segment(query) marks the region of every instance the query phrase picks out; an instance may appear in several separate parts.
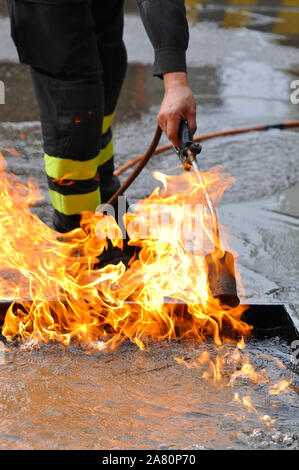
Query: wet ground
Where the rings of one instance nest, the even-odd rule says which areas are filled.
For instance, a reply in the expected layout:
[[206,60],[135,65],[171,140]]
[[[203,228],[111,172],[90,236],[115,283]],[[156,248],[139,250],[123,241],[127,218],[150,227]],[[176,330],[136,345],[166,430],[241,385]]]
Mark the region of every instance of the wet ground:
[[[149,352],[139,351],[133,344],[125,343],[114,354],[95,353],[88,355],[78,349],[43,346],[36,350],[31,347],[30,351],[2,352],[0,402],[1,400],[0,443],[2,449],[90,449],[199,448],[212,449],[279,448],[298,449],[298,404],[295,378],[291,371],[283,368],[281,364],[289,362],[289,346],[277,338],[271,340],[251,341],[245,350],[253,366],[268,382],[255,384],[245,377],[239,377],[233,385],[229,386],[230,374],[228,365],[219,381],[215,382],[210,370],[208,378],[202,378],[203,371],[177,363],[176,358],[184,358],[188,366],[205,350],[215,359],[216,352],[214,344],[208,343],[201,345],[189,342],[178,344],[163,343],[150,345]],[[283,379],[290,380],[294,383],[279,395],[270,395],[271,386]],[[240,402],[232,400],[237,391],[240,401],[249,396],[255,411],[246,409]],[[267,422],[262,419],[265,415],[276,421],[267,426]],[[231,354],[234,347],[226,345],[223,351]]]
[[[64,351],[57,347],[28,352],[3,352],[1,368],[1,392],[0,448],[155,448],[162,445],[183,448],[194,445],[212,448],[296,447],[298,409],[296,387],[288,388],[288,393],[272,396],[268,394],[269,385],[236,384],[240,395],[249,395],[259,414],[267,414],[277,421],[269,427],[263,425],[255,412],[247,413],[241,405],[232,401],[233,390],[211,380],[204,381],[196,371],[175,363],[173,357],[186,355],[189,347],[214,350],[213,345],[196,346],[172,344],[152,345],[148,353],[137,351],[135,346],[125,344],[117,352],[110,355],[97,354],[87,355],[77,349]],[[299,119],[299,106],[291,103],[291,82],[299,78],[299,0],[186,1],[190,25],[189,76],[198,106],[198,134],[254,125],[269,124]],[[297,130],[271,131],[204,141],[200,162],[203,171],[220,165],[236,178],[236,183],[224,196],[219,210],[220,222],[230,227],[232,248],[239,253],[238,264],[246,294],[241,301],[251,303],[286,303],[299,304],[299,217],[298,154],[299,134]],[[19,149],[20,157],[8,156],[9,168],[25,180],[30,176],[37,177],[45,198],[35,210],[46,223],[51,223],[51,212],[43,166],[39,118],[28,73],[24,66],[18,64],[14,48],[9,38],[9,26],[3,0],[0,1],[0,79],[4,81],[6,89],[6,105],[0,105],[0,146]],[[136,12],[134,1],[128,1],[125,22],[125,40],[128,50],[129,68],[119,104],[114,131],[117,166],[143,152],[151,140],[156,124],[156,116],[162,96],[162,82],[151,77],[153,52]],[[272,384],[290,376],[290,369],[283,369],[273,360],[266,360],[261,354],[279,358],[284,364],[290,360],[290,346],[281,340],[250,342],[248,347],[253,365],[258,369],[266,368]],[[157,184],[151,175],[154,170],[166,171],[177,165],[177,156],[171,152],[155,157],[127,193],[132,202],[151,192]]]

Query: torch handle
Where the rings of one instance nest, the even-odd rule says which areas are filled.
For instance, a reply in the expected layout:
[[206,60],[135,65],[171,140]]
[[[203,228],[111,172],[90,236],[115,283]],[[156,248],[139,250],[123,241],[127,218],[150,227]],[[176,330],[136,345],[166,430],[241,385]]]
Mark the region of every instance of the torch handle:
[[186,156],[186,152],[188,148],[195,155],[200,153],[202,149],[201,145],[199,144],[194,143],[192,135],[188,124],[187,121],[182,120],[180,123],[179,128],[178,134],[179,144],[179,149],[182,154]]

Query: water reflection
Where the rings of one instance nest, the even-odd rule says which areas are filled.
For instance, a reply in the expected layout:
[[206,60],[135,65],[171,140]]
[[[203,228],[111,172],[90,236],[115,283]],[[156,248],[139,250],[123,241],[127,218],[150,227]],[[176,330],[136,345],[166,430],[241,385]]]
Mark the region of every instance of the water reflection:
[[[119,101],[117,111],[116,120],[121,123],[129,119],[139,119],[143,113],[147,113],[156,112],[161,102],[163,90],[163,83],[159,80],[153,80],[152,73],[152,65],[140,64],[129,64],[124,86]],[[189,80],[195,95],[196,99],[200,100],[201,104],[210,107],[219,107],[223,104],[222,91],[222,83],[220,71],[216,66],[208,66],[189,67]]]
[[[272,33],[278,35],[295,36],[299,36],[299,0],[219,0],[215,1],[211,0],[186,0],[188,20],[192,22],[213,21],[225,28],[246,28],[258,31]],[[299,45],[299,37],[294,41],[297,48]]]
[[[213,21],[225,28],[237,28],[244,27],[263,32],[269,32],[278,35],[299,36],[299,0],[185,0],[187,11],[188,20],[192,22]],[[136,0],[126,0],[126,13],[137,13]],[[295,45],[299,45],[298,39]]]
[[[207,105],[210,110],[220,108],[224,105],[233,106],[239,113],[245,106],[243,96],[248,92],[241,92],[248,87],[254,91],[254,82],[258,84],[259,92],[254,95],[254,99],[246,108],[252,108],[252,115],[255,111],[257,100],[262,113],[267,110],[271,99],[275,104],[278,115],[287,110],[290,117],[297,111],[294,106],[289,105],[289,89],[290,81],[298,77],[299,69],[293,59],[287,71],[292,76],[288,79],[280,67],[274,64],[263,65],[258,54],[261,46],[265,47],[265,56],[275,55],[278,63],[281,52],[268,47],[273,42],[290,48],[299,47],[299,0],[186,0],[187,13],[190,24],[201,23],[198,27],[200,46],[194,50],[194,45],[198,40],[192,30],[189,51],[189,77],[197,100],[203,106]],[[155,114],[162,99],[162,81],[152,79],[152,65],[142,63],[143,55],[138,62],[129,64],[126,80],[119,103],[116,119],[118,123],[140,118],[142,114]],[[33,94],[30,78],[26,67],[19,64],[9,63],[0,63],[0,76],[6,85],[6,104],[0,108],[0,121],[18,122],[39,120],[38,110]],[[236,51],[238,38],[233,35],[239,27],[241,35],[244,28],[262,33],[273,33],[273,36],[265,35],[266,41],[262,42],[263,34],[254,38],[245,33],[248,41],[244,41]],[[136,0],[126,0],[126,15],[137,14]],[[274,82],[280,84],[275,95],[268,93]],[[4,14],[3,0],[0,0],[0,13]],[[224,33],[223,28],[232,29],[224,36],[218,32]],[[278,100],[283,100],[285,104],[284,109],[279,105]],[[209,23],[214,26],[211,31],[205,27]],[[207,35],[206,48],[201,48]],[[238,73],[242,82],[236,79]],[[220,44],[215,51],[215,43]],[[226,46],[231,39],[231,46]],[[229,109],[230,114],[235,110]],[[136,16],[136,21],[141,21]],[[216,24],[219,28],[217,33]]]
[[[292,48],[299,47],[299,0],[186,0],[187,14],[191,29],[188,57],[189,65],[189,78],[198,103],[205,108],[205,112],[224,112],[224,108],[241,122],[249,119],[280,120],[285,114],[287,119],[297,119],[297,109],[289,103],[290,81],[298,77],[298,69],[294,59],[287,69],[278,58],[285,55],[282,49],[276,50],[274,45],[278,44]],[[156,112],[162,97],[162,87],[160,81],[152,80],[152,66],[139,64],[130,64],[126,81],[119,104],[117,119],[121,122],[126,119],[139,119],[143,113],[152,114]],[[126,10],[127,14],[137,13],[135,0],[126,1]],[[256,37],[245,30],[257,31]],[[276,60],[269,60],[272,55]],[[141,55],[138,60],[143,60]]]
[[[151,108],[154,107],[154,113],[162,101],[163,83],[159,79],[154,80],[152,74],[152,65],[146,64],[128,64],[126,77],[117,108],[116,121],[121,124],[129,120],[138,119],[145,113],[151,113]],[[38,110],[34,96],[30,76],[27,67],[19,64],[0,64],[0,76],[5,80],[6,86],[6,101],[5,106],[0,106],[0,122],[15,122],[34,121],[39,121],[39,115]],[[220,71],[214,66],[204,66],[190,69],[189,79],[197,99],[200,99],[201,103],[210,106],[221,106],[223,102],[221,95],[222,91]]]

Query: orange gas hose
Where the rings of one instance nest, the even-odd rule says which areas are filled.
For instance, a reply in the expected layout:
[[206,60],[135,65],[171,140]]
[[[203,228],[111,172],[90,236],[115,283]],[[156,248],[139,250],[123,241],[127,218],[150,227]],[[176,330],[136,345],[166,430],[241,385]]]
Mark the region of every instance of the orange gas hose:
[[126,180],[108,201],[102,206],[101,211],[104,212],[108,205],[112,205],[117,201],[118,196],[122,195],[125,190],[130,186],[142,170],[156,150],[162,134],[162,130],[158,124],[152,142],[149,147],[145,154],[138,158],[137,162],[141,160],[139,164],[132,172]]
[[[150,159],[152,155],[161,153],[172,148],[172,144],[168,144],[163,146],[157,147],[162,133],[160,126],[158,125],[152,142],[146,153],[133,159],[118,169],[113,172],[117,176],[129,168],[140,162],[138,166],[136,167],[125,181],[112,197],[102,206],[101,211],[104,212],[108,205],[113,205],[121,194],[130,186]],[[292,121],[283,123],[271,125],[254,126],[245,128],[222,131],[215,133],[202,135],[194,138],[194,142],[199,142],[213,138],[224,136],[233,135],[258,131],[266,131],[272,129],[282,129],[294,127],[299,127],[299,121]]]
[[[252,132],[257,131],[266,131],[272,129],[282,129],[294,127],[299,127],[299,121],[290,121],[284,123],[269,125],[256,126],[238,129],[234,129],[215,133],[201,135],[194,138],[194,142],[199,142],[210,139],[223,136],[233,135]],[[144,154],[139,156],[138,156],[126,163],[115,171],[114,175],[118,176],[125,171],[135,165],[144,158]],[[168,150],[172,148],[172,144],[168,144],[163,146],[156,148],[153,154],[158,154]]]

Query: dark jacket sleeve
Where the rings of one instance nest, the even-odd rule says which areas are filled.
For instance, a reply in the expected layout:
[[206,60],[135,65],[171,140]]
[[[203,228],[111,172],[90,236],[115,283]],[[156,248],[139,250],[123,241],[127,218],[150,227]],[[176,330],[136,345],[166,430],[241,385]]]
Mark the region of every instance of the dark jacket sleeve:
[[155,56],[153,74],[157,76],[161,76],[165,73],[176,72],[186,72],[186,52],[188,45],[189,37],[188,24],[186,19],[185,0],[137,0],[140,13],[145,29],[154,48]]

